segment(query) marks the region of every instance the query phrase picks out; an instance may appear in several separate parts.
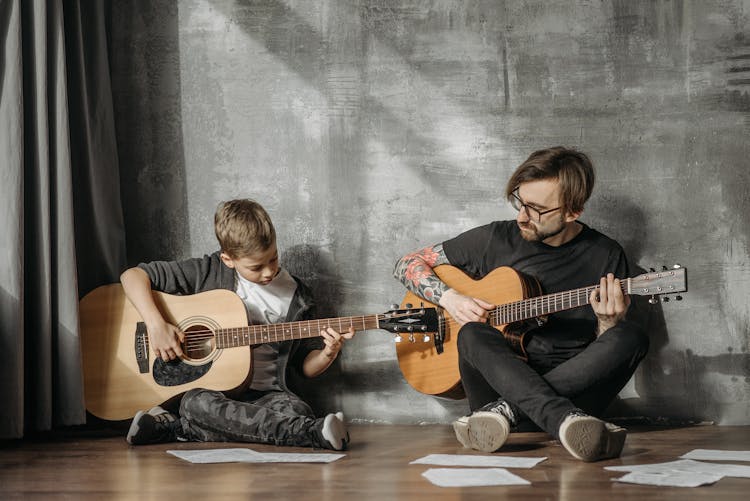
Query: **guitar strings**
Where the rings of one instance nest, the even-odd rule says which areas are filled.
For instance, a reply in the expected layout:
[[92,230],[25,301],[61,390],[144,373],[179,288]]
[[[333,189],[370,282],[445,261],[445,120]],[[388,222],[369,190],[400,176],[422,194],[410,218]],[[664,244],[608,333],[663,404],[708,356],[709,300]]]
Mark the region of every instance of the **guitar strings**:
[[[327,319],[317,319],[299,322],[291,322],[275,324],[260,324],[240,327],[215,329],[216,331],[207,328],[184,331],[185,339],[182,343],[186,351],[199,351],[196,347],[203,351],[206,342],[218,338],[224,340],[228,337],[237,337],[238,331],[242,340],[248,340],[248,344],[260,344],[262,340],[257,337],[272,338],[276,341],[288,339],[298,339],[320,336],[320,331],[329,328],[336,328],[340,330],[350,327],[354,327],[355,323],[361,323],[364,331],[368,328],[376,329],[386,315],[369,315]],[[150,346],[149,336],[145,336],[145,346]],[[318,331],[311,328],[312,324],[317,324]],[[375,320],[374,324],[369,324],[366,320]],[[249,338],[254,338],[255,343],[250,343]],[[305,332],[301,332],[303,323]]]
[[[490,314],[494,325],[502,325],[540,316],[549,313],[588,304],[592,292],[600,288],[599,284],[577,289],[528,298],[518,301],[497,306]],[[625,293],[629,288],[631,278],[620,281],[620,287]],[[573,305],[572,298],[577,299]]]

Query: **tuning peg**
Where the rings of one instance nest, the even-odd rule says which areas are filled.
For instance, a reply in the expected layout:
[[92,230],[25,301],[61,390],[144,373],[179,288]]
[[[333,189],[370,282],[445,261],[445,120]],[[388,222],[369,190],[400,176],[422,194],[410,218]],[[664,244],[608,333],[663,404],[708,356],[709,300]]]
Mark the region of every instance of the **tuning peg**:
[[669,302],[670,298],[668,296],[664,296],[662,299],[662,301],[666,303],[667,302]]
[[675,298],[676,301],[680,301],[684,298],[682,296],[678,295]]
[[399,309],[399,304],[393,303],[395,304],[391,304],[390,307],[391,310],[395,310]]
[[406,303],[405,306],[406,309],[411,309],[413,305],[410,303]]
[[662,271],[666,271],[669,269],[665,266],[662,266]]
[[430,336],[425,334],[423,338],[423,342],[427,343],[428,342],[430,341]]
[[652,273],[654,273],[656,270],[652,267],[653,268],[649,268],[649,271]]
[[654,304],[658,304],[658,299],[654,296],[652,295],[648,301],[649,303],[653,305]]
[[415,342],[415,338],[413,333],[409,335],[409,341],[410,343],[414,343]]
[[677,263],[673,265],[673,269],[678,269],[683,267],[678,263]]
[[401,336],[397,334],[394,338],[393,337],[394,342],[398,343],[402,342],[402,340]]

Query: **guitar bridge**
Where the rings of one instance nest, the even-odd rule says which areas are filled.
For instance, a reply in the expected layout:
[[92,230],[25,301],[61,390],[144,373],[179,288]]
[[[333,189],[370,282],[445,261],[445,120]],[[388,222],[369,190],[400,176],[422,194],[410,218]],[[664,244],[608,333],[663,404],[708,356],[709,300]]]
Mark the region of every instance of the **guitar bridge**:
[[149,372],[148,362],[149,354],[149,349],[147,341],[147,330],[144,322],[139,322],[136,324],[135,341],[135,355],[138,367],[140,373],[144,374]]

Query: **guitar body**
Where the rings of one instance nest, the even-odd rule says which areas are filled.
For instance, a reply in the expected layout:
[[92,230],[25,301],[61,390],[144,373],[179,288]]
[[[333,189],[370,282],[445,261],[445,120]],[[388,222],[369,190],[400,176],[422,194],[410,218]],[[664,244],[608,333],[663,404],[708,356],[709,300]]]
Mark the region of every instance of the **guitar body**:
[[[444,331],[443,352],[439,354],[434,341],[424,342],[421,337],[415,338],[413,342],[407,338],[396,344],[397,355],[400,368],[407,382],[420,393],[449,398],[463,398],[464,394],[460,382],[458,362],[457,337],[460,325],[444,311]],[[436,275],[451,288],[464,295],[475,297],[496,305],[518,301],[540,293],[540,287],[537,281],[528,278],[508,267],[497,268],[480,280],[474,280],[457,268],[447,265],[441,265],[434,268]],[[498,331],[498,335],[505,335],[522,355],[523,332],[505,333],[507,324],[494,326]],[[436,306],[408,291],[401,306],[408,304],[430,306]]]
[[147,330],[139,314],[127,298],[120,284],[101,286],[85,296],[79,303],[79,311],[86,410],[104,420],[120,420],[132,417],[138,411],[167,401],[192,388],[203,388],[233,393],[243,390],[251,380],[251,352],[249,346],[318,337],[324,328],[333,328],[340,332],[348,330],[384,330],[394,332],[438,332],[439,316],[436,308],[392,310],[382,314],[306,320],[282,323],[249,325],[244,304],[237,294],[227,290],[215,290],[188,296],[175,296],[159,292],[152,292],[156,304],[166,321],[178,327],[185,335],[182,344],[183,358],[167,362],[155,357],[149,346]]
[[[85,402],[87,410],[97,417],[108,420],[120,420],[130,418],[138,411],[164,402],[192,388],[197,387],[223,391],[240,388],[250,379],[251,357],[250,349],[214,349],[198,360],[187,361],[177,360],[166,363],[155,357],[145,341],[140,345],[146,347],[140,366],[136,354],[138,337],[143,340],[145,333],[140,315],[127,298],[119,283],[97,288],[82,299],[79,306]],[[213,332],[218,328],[247,326],[248,322],[245,307],[237,295],[227,290],[215,290],[188,296],[175,296],[153,291],[155,300],[166,320],[184,331]]]

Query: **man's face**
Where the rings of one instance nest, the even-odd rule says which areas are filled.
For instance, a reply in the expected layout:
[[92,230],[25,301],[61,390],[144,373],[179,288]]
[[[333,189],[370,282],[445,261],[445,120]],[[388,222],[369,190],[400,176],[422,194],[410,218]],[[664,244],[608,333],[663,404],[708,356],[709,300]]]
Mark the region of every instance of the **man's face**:
[[227,266],[236,270],[242,277],[251,282],[261,285],[268,285],[278,273],[280,269],[277,248],[274,243],[269,249],[247,256],[240,258],[232,258],[224,252],[220,254],[222,260]]
[[561,233],[566,228],[567,219],[560,206],[559,180],[555,179],[545,179],[527,182],[520,185],[516,193],[522,205],[516,219],[523,238],[528,241],[544,241]]

